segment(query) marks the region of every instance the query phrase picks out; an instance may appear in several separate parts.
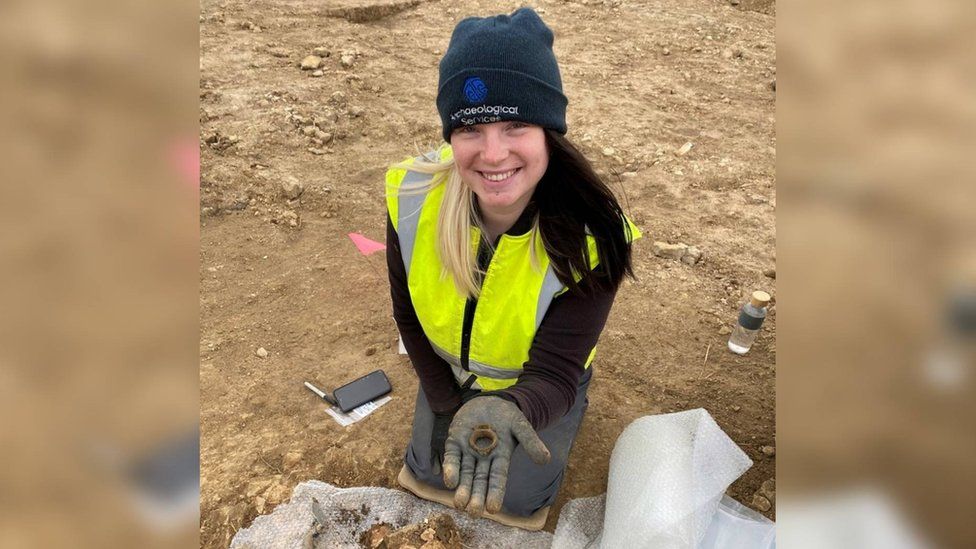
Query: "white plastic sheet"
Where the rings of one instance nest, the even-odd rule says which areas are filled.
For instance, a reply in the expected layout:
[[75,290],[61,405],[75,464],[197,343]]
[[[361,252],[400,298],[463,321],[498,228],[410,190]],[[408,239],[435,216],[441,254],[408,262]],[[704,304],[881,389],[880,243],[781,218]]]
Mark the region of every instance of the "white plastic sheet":
[[605,516],[601,547],[612,548],[694,549],[703,539],[727,487],[753,464],[751,460],[721,429],[703,408],[674,413],[642,417],[631,423],[618,438],[611,456]]
[[700,549],[775,549],[775,528],[774,523],[757,512],[743,505],[726,495],[722,499],[717,510],[703,539],[699,544]]

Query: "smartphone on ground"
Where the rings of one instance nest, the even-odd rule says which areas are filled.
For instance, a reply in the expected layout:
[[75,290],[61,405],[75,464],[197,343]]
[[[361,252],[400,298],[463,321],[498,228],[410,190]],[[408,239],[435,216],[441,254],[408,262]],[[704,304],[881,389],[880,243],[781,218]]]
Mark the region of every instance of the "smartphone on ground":
[[392,390],[389,380],[383,370],[376,370],[334,390],[333,395],[341,412],[346,413],[364,404],[387,394]]

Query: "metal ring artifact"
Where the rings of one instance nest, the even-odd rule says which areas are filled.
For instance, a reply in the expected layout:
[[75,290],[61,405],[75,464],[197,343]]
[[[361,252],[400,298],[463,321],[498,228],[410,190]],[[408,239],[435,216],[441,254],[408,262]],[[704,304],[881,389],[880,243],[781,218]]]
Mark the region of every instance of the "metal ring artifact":
[[[498,443],[498,438],[496,434],[493,430],[490,425],[482,424],[474,428],[469,440],[469,446],[483,456],[489,455]],[[487,443],[482,441],[488,441]]]

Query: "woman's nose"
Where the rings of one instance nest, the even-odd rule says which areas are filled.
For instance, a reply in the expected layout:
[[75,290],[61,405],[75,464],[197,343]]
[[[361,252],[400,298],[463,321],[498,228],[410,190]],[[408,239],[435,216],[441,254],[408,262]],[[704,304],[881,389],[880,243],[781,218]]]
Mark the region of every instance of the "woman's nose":
[[484,147],[482,151],[482,158],[486,163],[495,164],[499,163],[507,158],[508,152],[508,146],[504,139],[499,132],[492,131],[488,131],[485,136]]

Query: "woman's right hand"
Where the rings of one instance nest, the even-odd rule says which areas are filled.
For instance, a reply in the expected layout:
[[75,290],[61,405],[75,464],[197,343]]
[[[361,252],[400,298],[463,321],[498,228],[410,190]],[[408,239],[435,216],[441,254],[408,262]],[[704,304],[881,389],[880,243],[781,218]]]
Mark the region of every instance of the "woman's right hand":
[[[471,399],[458,410],[451,424],[445,446],[443,467],[444,483],[450,489],[456,489],[454,502],[456,509],[464,509],[473,516],[480,516],[486,510],[490,513],[496,513],[501,509],[506,487],[511,455],[517,444],[522,444],[531,459],[541,465],[549,461],[550,453],[521,411],[514,403],[495,396],[484,396]],[[471,445],[473,434],[485,432],[485,426],[494,432],[497,442],[492,448],[479,451]]]

